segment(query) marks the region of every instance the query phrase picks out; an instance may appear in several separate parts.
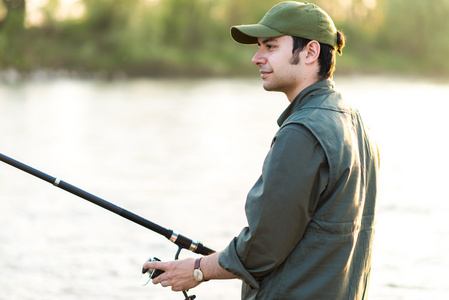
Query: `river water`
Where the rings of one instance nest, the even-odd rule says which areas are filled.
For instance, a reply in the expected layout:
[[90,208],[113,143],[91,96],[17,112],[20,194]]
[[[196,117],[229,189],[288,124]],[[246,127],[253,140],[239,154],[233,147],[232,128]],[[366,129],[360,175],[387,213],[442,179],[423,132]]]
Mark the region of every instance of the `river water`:
[[[175,80],[127,80],[110,82],[61,78],[0,85],[0,152],[90,192],[163,226],[176,230],[217,250],[223,249],[245,224],[244,205],[246,194],[260,174],[261,166],[277,128],[276,119],[288,104],[284,94],[264,92],[259,80],[233,79]],[[381,150],[381,170],[377,226],[369,299],[448,299],[449,287],[446,275],[449,269],[449,227],[446,222],[449,214],[448,193],[444,192],[448,182],[447,138],[449,99],[449,85],[425,80],[356,76],[336,78],[336,85],[346,98],[357,105],[367,123],[376,134]],[[10,166],[0,162],[0,299],[183,299],[182,295],[156,285],[140,286],[140,271],[143,260],[155,256],[165,260],[174,258],[176,246],[157,234]],[[240,299],[240,281],[210,281],[191,291],[200,299]],[[185,250],[180,257],[196,257]]]

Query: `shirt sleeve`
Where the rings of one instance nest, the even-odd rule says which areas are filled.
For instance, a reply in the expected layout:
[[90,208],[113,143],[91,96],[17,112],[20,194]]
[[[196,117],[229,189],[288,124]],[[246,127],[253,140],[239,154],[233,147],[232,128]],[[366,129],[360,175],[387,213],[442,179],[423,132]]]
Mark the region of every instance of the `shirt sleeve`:
[[280,130],[276,135],[263,165],[262,174],[248,194],[245,208],[248,224],[235,239],[233,239],[226,249],[220,253],[219,264],[228,271],[240,277],[253,288],[257,288],[261,280],[283,262],[300,241],[319,201],[319,197],[326,187],[329,175],[327,161],[323,149],[314,136],[303,126],[296,124],[290,124]]

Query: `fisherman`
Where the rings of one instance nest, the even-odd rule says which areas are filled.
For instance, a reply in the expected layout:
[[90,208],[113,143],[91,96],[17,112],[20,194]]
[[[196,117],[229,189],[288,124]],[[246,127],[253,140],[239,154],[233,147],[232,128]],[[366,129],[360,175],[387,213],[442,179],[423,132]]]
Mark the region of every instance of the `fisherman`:
[[234,26],[231,30],[232,39],[243,44],[259,44],[259,49],[251,61],[259,68],[264,90],[284,92],[290,104],[278,119],[279,130],[276,134],[263,165],[262,174],[247,196],[246,205],[247,226],[230,243],[224,250],[202,258],[163,262],[146,262],[144,268],[160,269],[166,272],[153,279],[153,283],[179,291],[191,289],[208,280],[238,278],[242,280],[242,299],[314,299],[367,299],[370,274],[375,217],[376,196],[379,161],[377,146],[365,127],[357,110],[343,100],[342,95],[335,90],[333,79],[336,53],[341,54],[346,38],[335,26],[328,14],[314,4],[288,1],[274,6],[258,24]]

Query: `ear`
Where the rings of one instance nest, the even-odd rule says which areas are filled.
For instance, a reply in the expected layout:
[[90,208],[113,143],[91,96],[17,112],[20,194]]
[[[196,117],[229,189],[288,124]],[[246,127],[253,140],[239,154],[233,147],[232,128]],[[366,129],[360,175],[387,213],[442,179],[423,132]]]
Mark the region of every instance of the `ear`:
[[304,50],[306,50],[305,63],[308,64],[312,64],[317,61],[320,53],[320,45],[318,41],[312,40],[306,46]]

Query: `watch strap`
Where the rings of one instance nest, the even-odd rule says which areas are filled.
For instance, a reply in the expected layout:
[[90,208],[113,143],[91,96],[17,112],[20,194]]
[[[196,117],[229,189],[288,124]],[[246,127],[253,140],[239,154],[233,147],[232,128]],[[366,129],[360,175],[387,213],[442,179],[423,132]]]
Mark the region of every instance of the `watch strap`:
[[198,269],[201,270],[200,268],[200,264],[201,260],[203,257],[199,257],[201,258],[197,258],[194,265],[194,269]]
[[201,281],[209,281],[208,279],[206,280],[200,266],[201,260],[204,257],[199,257],[201,258],[197,258],[194,265],[194,270],[198,269],[203,275],[203,280]]

